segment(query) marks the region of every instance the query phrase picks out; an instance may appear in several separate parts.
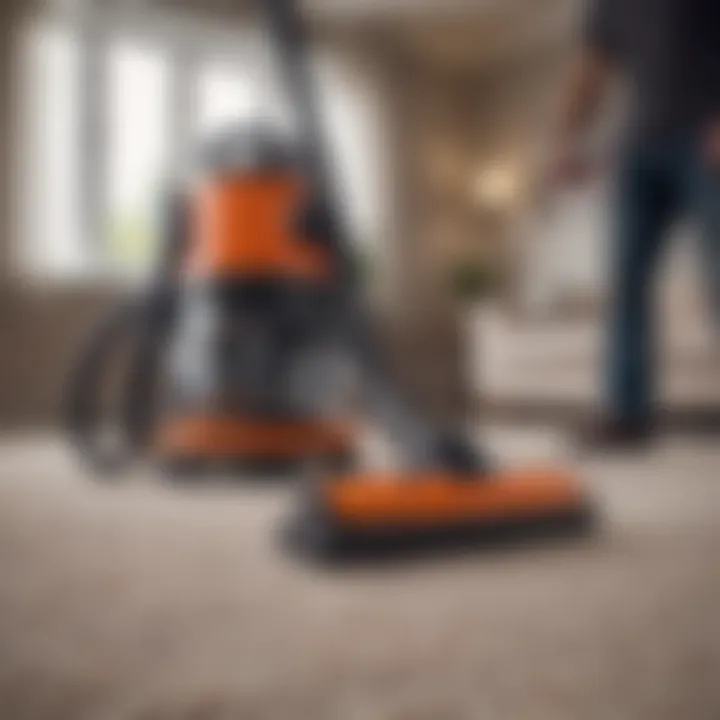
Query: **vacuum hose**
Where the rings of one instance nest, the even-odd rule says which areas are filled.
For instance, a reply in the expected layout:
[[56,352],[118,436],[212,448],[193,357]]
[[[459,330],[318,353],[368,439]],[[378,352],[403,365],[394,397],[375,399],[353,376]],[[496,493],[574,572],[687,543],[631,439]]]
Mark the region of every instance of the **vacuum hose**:
[[[134,457],[142,453],[152,435],[157,405],[158,376],[162,352],[174,313],[177,294],[173,291],[158,292],[130,301],[114,309],[100,322],[76,363],[70,376],[64,400],[64,425],[77,451],[95,471],[107,475],[114,474],[126,468]],[[131,357],[121,382],[122,405],[113,438],[104,437],[99,408],[102,384],[110,360],[129,340],[131,344]]]
[[[184,196],[178,192],[168,193],[163,209],[163,248],[159,271],[149,290],[111,310],[98,324],[74,365],[67,381],[63,401],[63,425],[79,455],[98,473],[110,476],[123,470],[147,448],[152,436],[158,403],[160,368],[176,313],[179,296],[177,276],[186,243],[186,204]],[[112,358],[126,346],[131,348],[130,360],[120,380],[122,403],[111,440],[104,431],[100,416],[100,401],[102,385]]]

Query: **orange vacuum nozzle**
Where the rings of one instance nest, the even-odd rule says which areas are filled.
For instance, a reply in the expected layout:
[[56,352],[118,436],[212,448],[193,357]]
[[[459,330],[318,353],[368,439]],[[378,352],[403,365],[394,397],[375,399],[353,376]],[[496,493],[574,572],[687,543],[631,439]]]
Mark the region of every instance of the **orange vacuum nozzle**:
[[575,507],[584,502],[584,495],[578,483],[567,473],[555,471],[515,471],[501,472],[489,477],[464,479],[441,473],[432,473],[409,480],[400,475],[378,474],[338,480],[327,484],[324,489],[326,502],[333,515],[344,523],[367,527],[393,523],[408,525],[440,524],[450,521],[461,521],[479,517],[506,517]]
[[583,534],[592,528],[593,508],[580,483],[568,472],[549,470],[512,470],[481,477],[467,477],[441,472],[413,476],[388,473],[381,473],[333,478],[315,488],[299,514],[294,518],[285,537],[294,550],[317,559],[342,559],[400,553],[407,551],[435,551],[478,544]]

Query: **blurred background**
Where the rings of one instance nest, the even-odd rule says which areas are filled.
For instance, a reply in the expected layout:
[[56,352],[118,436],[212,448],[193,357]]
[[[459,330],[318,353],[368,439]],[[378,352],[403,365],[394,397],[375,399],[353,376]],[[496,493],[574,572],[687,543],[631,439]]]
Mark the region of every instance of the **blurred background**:
[[[287,500],[277,492],[170,497],[166,489],[129,487],[111,495],[84,479],[55,433],[65,375],[97,317],[148,278],[157,252],[157,193],[167,178],[187,168],[195,142],[239,119],[261,115],[288,120],[265,44],[243,0],[7,0],[0,7],[0,716],[9,720],[207,718],[553,718],[720,718],[717,547],[719,462],[716,438],[672,437],[647,456],[630,460],[601,459],[581,467],[610,514],[607,542],[549,556],[540,553],[327,579],[286,566],[268,548],[268,528]],[[583,4],[575,0],[305,0],[336,177],[357,252],[396,364],[437,412],[483,420],[497,456],[516,465],[538,457],[574,466],[564,433],[592,411],[600,395],[604,316],[608,298],[606,215],[617,125],[624,112],[621,89],[596,132],[597,171],[589,183],[556,191],[542,181],[548,144],[574,51]],[[692,226],[682,226],[663,272],[661,326],[661,405],[669,420],[692,430],[719,415],[720,367],[699,285]]]
[[[599,172],[589,185],[556,193],[542,182],[543,156],[576,39],[580,4],[571,0],[523,0],[367,3],[352,1],[310,3],[328,132],[335,145],[336,174],[353,235],[384,308],[407,330],[418,319],[437,344],[409,329],[406,344],[428,344],[418,382],[437,403],[454,406],[478,402],[519,413],[581,412],[591,407],[598,389],[601,317],[606,292],[604,223],[607,173]],[[144,1],[11,3],[3,11],[3,164],[2,303],[3,350],[0,365],[0,424],[8,428],[52,423],[64,371],[81,334],[115,295],[143,278],[153,263],[158,192],[166,178],[183,169],[197,140],[237,119],[265,115],[283,119],[283,105],[262,40],[241,2]],[[662,389],[667,406],[681,412],[710,409],[719,401],[717,367],[712,361],[690,243],[677,243],[664,284]],[[622,97],[611,108],[598,144],[606,172],[611,166],[614,121],[622,112]]]

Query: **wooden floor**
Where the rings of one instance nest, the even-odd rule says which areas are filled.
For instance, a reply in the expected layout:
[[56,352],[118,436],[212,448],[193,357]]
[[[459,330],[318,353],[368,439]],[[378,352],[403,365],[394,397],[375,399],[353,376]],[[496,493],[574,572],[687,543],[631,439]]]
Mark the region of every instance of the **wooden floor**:
[[247,718],[329,720],[718,720],[720,711],[720,444],[715,440],[666,439],[646,456],[576,461],[560,434],[495,428],[487,433],[499,456],[524,465],[535,460],[573,464],[594,491],[607,517],[600,536],[585,543],[438,559],[428,562],[327,574],[301,567],[278,552],[274,533],[292,498],[288,488],[252,486],[179,491],[140,474],[115,487],[101,487],[83,475],[58,442],[49,437],[6,438],[0,446],[0,719],[7,720],[205,720]]

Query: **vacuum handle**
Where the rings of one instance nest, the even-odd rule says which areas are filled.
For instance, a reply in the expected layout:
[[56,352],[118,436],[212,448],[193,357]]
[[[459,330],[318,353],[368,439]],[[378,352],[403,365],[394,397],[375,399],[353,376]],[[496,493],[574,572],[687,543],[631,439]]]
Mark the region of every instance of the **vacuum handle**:
[[343,294],[343,330],[349,337],[349,345],[355,349],[362,360],[364,373],[368,379],[368,392],[374,413],[397,439],[414,467],[427,469],[440,467],[464,473],[484,471],[487,463],[464,438],[448,433],[422,417],[397,388],[382,358],[374,336],[365,322],[365,313],[358,299],[357,274],[351,255],[351,246],[341,222],[337,199],[332,189],[325,139],[319,117],[319,101],[309,65],[308,42],[299,7],[299,0],[261,0],[285,88],[295,114],[307,171],[313,184],[314,209],[324,221],[326,240],[336,256],[339,273],[338,282]]
[[260,0],[261,5],[278,65],[278,70],[293,112],[298,131],[303,163],[307,174],[311,181],[312,213],[323,229],[323,239],[335,255],[342,283],[352,284],[355,274],[346,233],[338,207],[338,200],[333,190],[326,140],[319,113],[319,98],[310,67],[307,32],[301,13],[299,0]]
[[314,181],[325,186],[325,167],[324,146],[319,118],[317,112],[318,102],[311,76],[308,59],[308,42],[297,0],[260,0],[266,19],[282,78],[299,130],[303,151]]

